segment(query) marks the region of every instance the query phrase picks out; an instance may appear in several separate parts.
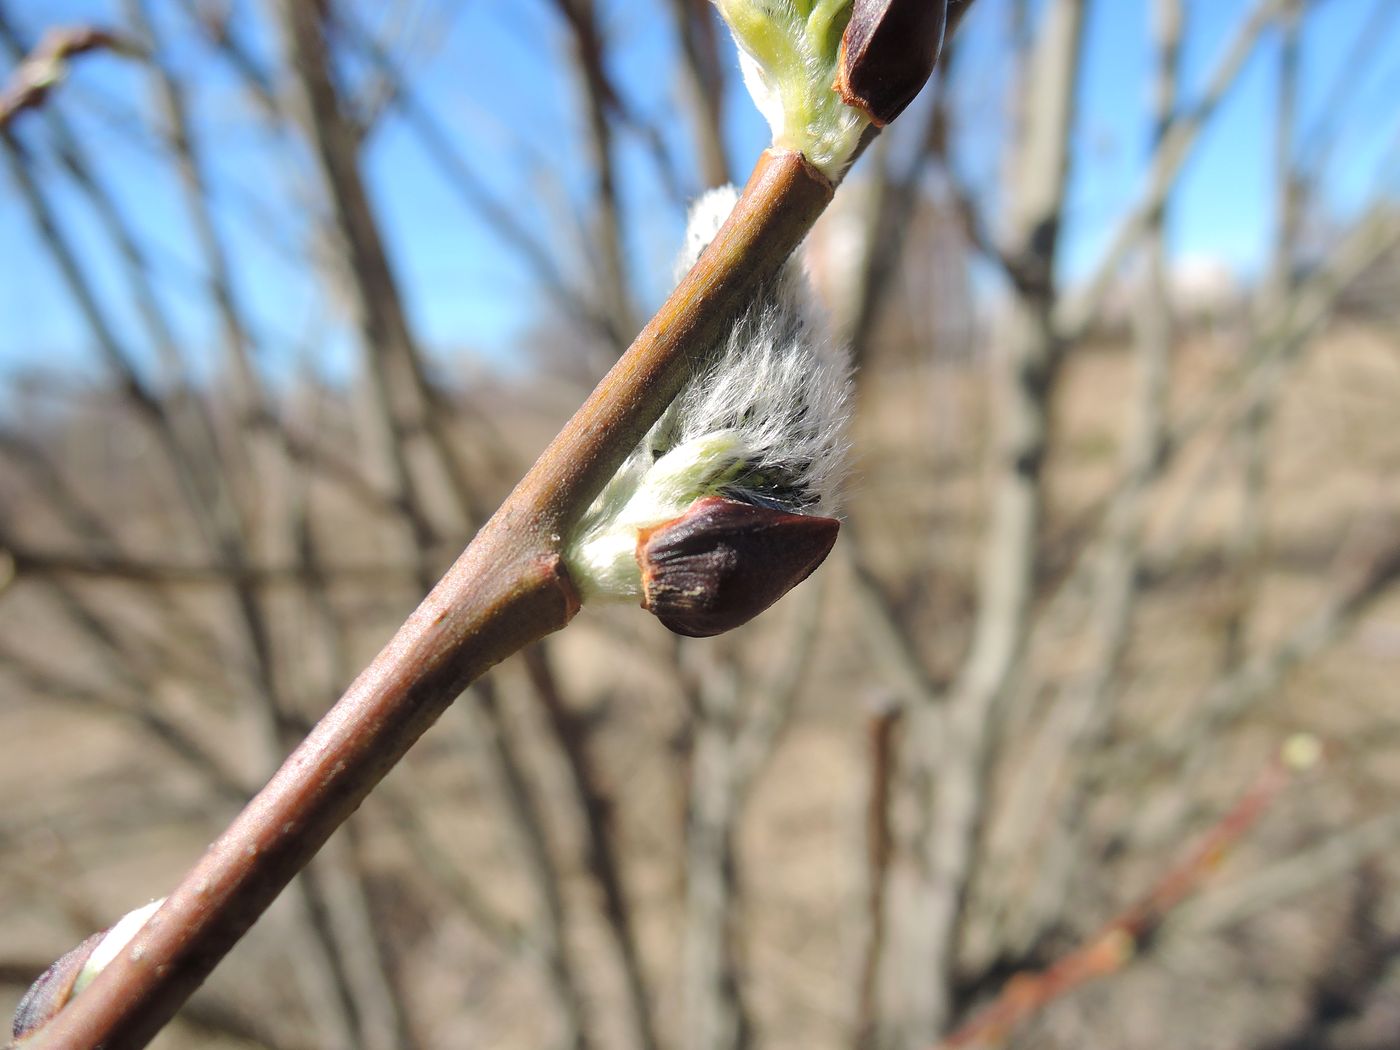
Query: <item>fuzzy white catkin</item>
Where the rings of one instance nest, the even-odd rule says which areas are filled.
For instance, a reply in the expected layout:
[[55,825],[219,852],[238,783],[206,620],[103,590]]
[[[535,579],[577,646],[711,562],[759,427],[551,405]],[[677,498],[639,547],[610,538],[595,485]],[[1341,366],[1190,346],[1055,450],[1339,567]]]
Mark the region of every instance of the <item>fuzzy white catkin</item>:
[[[850,381],[846,352],[831,339],[824,313],[814,305],[801,263],[794,258],[737,319],[720,342],[707,352],[707,360],[630,455],[581,521],[565,557],[585,599],[622,600],[639,596],[641,583],[635,556],[638,530],[675,518],[701,497],[718,494],[743,501],[803,513],[833,515],[846,460]],[[731,186],[705,193],[692,208],[676,269],[678,278],[689,270],[732,210],[739,193]]]

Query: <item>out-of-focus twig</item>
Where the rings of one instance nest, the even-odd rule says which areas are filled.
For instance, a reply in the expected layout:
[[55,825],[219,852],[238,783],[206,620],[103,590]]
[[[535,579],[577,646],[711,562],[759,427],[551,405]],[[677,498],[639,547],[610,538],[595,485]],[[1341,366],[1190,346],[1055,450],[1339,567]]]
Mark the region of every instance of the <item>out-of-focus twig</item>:
[[897,613],[873,572],[864,560],[860,545],[862,533],[856,529],[856,521],[846,525],[848,558],[862,632],[872,651],[872,664],[903,703],[931,707],[940,703],[943,694],[919,656],[916,642]]
[[370,34],[358,28],[341,10],[339,23],[363,50],[380,78],[393,85],[396,111],[443,176],[449,188],[517,254],[565,315],[585,323],[592,331],[611,333],[607,316],[566,280],[547,244],[534,237],[516,214],[492,195],[468,162],[464,152],[434,115],[388,54]]
[[[1147,231],[1147,272],[1134,340],[1135,377],[1122,452],[1124,484],[1114,492],[1094,561],[1090,622],[1092,652],[1086,672],[1072,677],[1058,692],[1038,734],[1015,773],[1004,807],[1006,818],[998,830],[1003,849],[989,844],[983,875],[1000,886],[999,902],[1020,912],[1013,937],[1002,937],[1001,951],[1015,957],[1027,952],[1051,917],[1062,908],[1078,854],[1081,819],[1087,800],[1081,776],[1082,764],[1071,762],[1100,748],[1111,727],[1112,699],[1126,658],[1135,620],[1148,499],[1164,468],[1171,353],[1174,333],[1169,293],[1165,206],[1153,216]],[[1181,0],[1157,0],[1154,19],[1157,35],[1152,117],[1158,143],[1170,132],[1176,97],[1184,15]],[[1009,886],[1006,874],[1033,872],[1028,885]],[[1029,845],[1038,839],[1042,846],[1038,855]]]
[[0,127],[6,127],[20,112],[40,106],[55,86],[66,76],[70,61],[76,57],[97,52],[108,52],[129,57],[140,57],[143,51],[131,38],[114,30],[88,26],[50,29],[37,46],[15,69],[0,93]]
[[1153,156],[1142,195],[1120,221],[1090,279],[1073,295],[1064,297],[1054,308],[1054,330],[1069,343],[1079,339],[1093,322],[1104,297],[1124,260],[1140,239],[1153,214],[1162,207],[1196,141],[1237,80],[1267,27],[1271,24],[1287,0],[1260,0],[1240,27],[1208,81],[1205,91],[1195,104],[1174,118],[1171,132],[1164,136]]
[[1030,626],[1043,506],[1043,471],[1050,438],[1050,406],[1063,349],[1051,322],[1057,289],[1056,244],[1068,182],[1085,11],[1083,0],[1055,0],[1044,11],[1026,85],[1027,135],[1021,143],[1008,248],[1019,273],[1011,313],[1002,409],[995,446],[991,506],[983,543],[977,614],[971,643],[943,710],[920,707],[911,711],[902,762],[930,817],[918,845],[917,921],[903,924],[897,956],[885,969],[900,986],[904,1017],[897,1044],[909,1050],[928,1045],[943,1031],[950,1015],[961,926],[985,815],[1008,692],[1020,669]]
[[527,947],[538,956],[541,969],[559,1008],[560,1044],[570,1050],[587,1050],[589,1043],[578,967],[574,963],[569,944],[563,890],[556,865],[552,861],[543,819],[528,789],[523,770],[505,728],[494,685],[489,680],[476,684],[471,691],[471,704],[464,709],[475,741],[479,741],[490,765],[509,818],[507,822],[519,839],[523,863],[540,913]]
[[1162,926],[1162,939],[1199,936],[1228,928],[1346,876],[1371,857],[1393,851],[1400,842],[1400,812],[1388,812],[1328,834],[1311,846],[1241,877],[1202,892],[1174,911]]
[[[84,147],[58,112],[46,113],[62,163],[87,197],[116,246],[141,317],[178,397],[167,398],[141,376],[99,306],[79,254],[53,216],[53,208],[27,169],[27,158],[7,132],[4,144],[26,200],[67,281],[135,410],[151,425],[180,484],[178,489],[203,539],[215,557],[234,570],[228,577],[234,615],[242,631],[243,655],[252,674],[255,700],[268,761],[274,764],[284,751],[287,720],[285,698],[274,667],[273,634],[257,596],[237,570],[246,561],[246,524],[239,517],[213,424],[203,400],[191,390],[170,321],[154,290],[149,263],[129,222],[86,161]],[[342,953],[329,943],[329,928],[322,920],[326,902],[311,880],[297,883],[297,902],[302,922],[297,938],[317,962],[301,969],[311,982],[324,986],[310,1000],[322,1024],[323,1036],[338,1046],[361,1046],[355,1004],[368,1003],[370,996],[349,990]],[[17,36],[7,18],[0,23],[5,46],[17,49]]]
[[1297,156],[1303,177],[1315,182],[1326,169],[1338,143],[1347,128],[1346,122],[1337,118],[1364,78],[1377,54],[1386,55],[1385,45],[1388,41],[1395,21],[1400,17],[1400,8],[1386,0],[1376,0],[1370,14],[1358,27],[1351,46],[1337,66],[1332,81],[1320,95],[1324,101],[1315,111],[1312,124],[1301,133]]
[[1218,869],[1228,853],[1250,832],[1301,768],[1311,764],[1317,741],[1307,737],[1290,739],[1277,759],[1266,767],[1249,790],[1216,823],[1188,855],[1168,870],[1148,893],[1081,946],[1044,971],[1012,977],[996,1000],[938,1043],[937,1050],[999,1046],[1014,1029],[1055,1001],[1086,982],[1117,972],[1133,960],[1174,909],[1199,889],[1200,885]]
[[804,602],[794,611],[791,633],[782,646],[783,657],[769,678],[754,676],[743,705],[745,714],[734,741],[734,764],[736,781],[741,800],[747,799],[772,756],[789,723],[808,676],[820,631],[820,625],[828,590],[825,577],[819,576],[809,582]]
[[795,613],[783,662],[771,676],[746,683],[735,651],[699,648],[704,643],[682,643],[677,654],[679,675],[694,722],[686,819],[685,916],[682,985],[686,1050],[732,1050],[750,1045],[751,1020],[743,985],[742,889],[736,843],[740,822],[756,781],[773,750],[805,680],[821,610],[821,600],[814,596]]
[[572,37],[572,52],[586,108],[591,175],[593,182],[593,219],[589,229],[597,245],[599,291],[616,345],[622,347],[635,329],[634,313],[623,256],[623,222],[610,112],[618,108],[617,95],[605,71],[605,46],[593,0],[554,0],[555,6],[568,26]]
[[[1261,354],[1233,369],[1174,422],[1163,435],[1158,470],[1162,475],[1204,434],[1234,430],[1256,385],[1265,381],[1257,367],[1279,356],[1295,356],[1320,332],[1333,315],[1344,292],[1400,242],[1400,218],[1382,205],[1361,216],[1341,237],[1317,268],[1298,283],[1284,310],[1268,317],[1260,334]],[[1199,492],[1221,462],[1221,456],[1207,457],[1196,480],[1187,486],[1182,506],[1144,558],[1149,575],[1152,565],[1175,562],[1186,537],[1186,520],[1189,510],[1200,505]],[[1098,547],[1091,544],[1076,558],[1057,589],[1045,619],[1051,621],[1064,619],[1062,606],[1079,597],[1089,585]],[[1123,492],[1131,485],[1131,474],[1122,471],[1084,516],[1083,532],[1099,535]]]
[[722,130],[723,79],[713,6],[708,0],[669,0],[684,63],[684,71],[702,177],[709,188],[730,182],[730,166]]
[[[1250,714],[1262,699],[1273,695],[1291,672],[1337,643],[1380,598],[1391,592],[1400,574],[1400,535],[1394,522],[1383,518],[1363,524],[1338,557],[1333,592],[1313,611],[1290,626],[1275,644],[1248,657],[1233,673],[1213,681],[1192,704],[1185,723],[1163,739],[1135,741],[1095,763],[1090,775],[1099,783],[1124,782],[1150,768],[1180,770],[1179,776],[1188,780],[1216,751],[1215,745],[1225,731]],[[1168,796],[1168,803],[1134,823],[1131,836],[1137,842],[1170,839],[1190,816],[1189,805],[1184,797]]]
[[38,549],[19,543],[13,543],[6,548],[17,574],[39,576],[68,576],[123,581],[136,584],[215,585],[237,582],[255,586],[304,584],[315,573],[335,581],[374,585],[403,580],[412,574],[413,566],[404,564],[368,563],[323,566],[316,570],[301,563],[224,565],[202,562],[149,559],[127,555]]
[[127,695],[99,691],[74,680],[63,678],[36,664],[25,654],[0,641],[0,672],[10,676],[33,694],[52,698],[52,702],[71,705],[127,721],[190,770],[198,773],[214,794],[227,802],[241,805],[248,797],[251,788],[243,779],[225,766],[224,759],[188,733],[177,723],[148,702],[137,702]]
[[[564,540],[608,478],[690,376],[700,348],[712,344],[741,308],[789,255],[831,198],[833,186],[798,153],[766,152],[719,235],[621,361],[563,430],[443,580],[265,788],[193,869],[121,955],[31,1041],[34,1048],[77,1044],[144,1045],[287,883],[462,689],[505,656],[569,622],[578,604],[561,558]],[[299,64],[320,45],[311,35],[316,10],[284,0],[277,8],[288,25]],[[334,128],[334,99],[318,85],[303,83],[312,105],[326,107],[310,128],[313,136]],[[346,188],[330,170],[332,196]]]
[[[695,673],[695,687],[691,699],[696,718],[686,828],[686,888],[682,986],[684,1050],[725,1050],[747,1046],[750,1021],[739,978],[737,908],[738,888],[734,838],[740,800],[734,760],[736,735],[741,720],[739,670],[732,654],[717,659],[711,653]],[[699,658],[694,643],[683,643],[682,657]]]
[[292,108],[311,147],[332,216],[327,232],[334,240],[341,271],[336,275],[344,285],[368,380],[367,432],[381,481],[401,508],[408,529],[402,546],[420,560],[416,576],[424,587],[432,581],[432,569],[425,559],[439,528],[428,516],[420,479],[410,467],[407,433],[431,434],[421,357],[409,326],[399,289],[359,167],[360,137],[341,102],[332,74],[321,5],[280,2],[274,6],[294,80]]
[[[1238,666],[1247,651],[1249,627],[1256,613],[1256,601],[1265,570],[1266,551],[1269,448],[1277,406],[1293,355],[1269,354],[1267,362],[1255,365],[1256,382],[1252,385],[1234,437],[1240,455],[1241,493],[1239,512],[1229,544],[1231,596],[1222,627],[1222,663],[1226,673]],[[1259,294],[1260,312],[1285,310],[1296,287],[1295,269],[1304,204],[1296,154],[1296,128],[1299,105],[1302,0],[1287,0],[1280,16],[1282,38],[1279,59],[1274,136],[1273,180],[1276,203],[1276,228],[1267,277]],[[1255,343],[1246,350],[1249,357],[1257,357],[1268,349]]]
[[626,983],[631,1028],[641,1050],[655,1050],[658,1045],[648,990],[615,843],[613,824],[614,801],[606,792],[596,770],[583,721],[569,709],[545,652],[537,645],[526,649],[522,656],[535,698],[539,701],[565,764],[581,812],[585,838],[586,863],[602,895],[602,911]]
[[1168,737],[1147,743],[1143,750],[1161,762],[1176,763],[1244,716],[1264,697],[1270,695],[1291,671],[1338,641],[1400,578],[1400,527],[1395,522],[1381,519],[1363,524],[1339,555],[1333,593],[1312,613],[1296,622],[1275,645],[1249,657],[1233,673],[1216,681],[1192,707],[1193,715],[1182,729]]
[[894,767],[897,757],[896,743],[901,711],[896,705],[886,705],[871,715],[868,721],[868,780],[865,817],[866,852],[863,914],[860,920],[863,937],[857,975],[856,1018],[853,1030],[854,1050],[868,1050],[872,1045],[878,1027],[880,971],[890,918],[887,913],[888,875],[894,847],[891,807],[896,774]]

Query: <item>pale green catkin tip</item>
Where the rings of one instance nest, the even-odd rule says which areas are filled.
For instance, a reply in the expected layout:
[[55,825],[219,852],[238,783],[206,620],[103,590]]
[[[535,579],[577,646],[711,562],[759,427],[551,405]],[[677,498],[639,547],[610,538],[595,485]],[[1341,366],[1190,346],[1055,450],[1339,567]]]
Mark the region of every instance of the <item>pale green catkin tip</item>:
[[833,182],[842,177],[869,122],[863,113],[845,104],[833,87],[838,69],[842,36],[851,15],[851,0],[717,0],[721,14],[729,25],[739,50],[745,82],[755,103],[771,127],[774,147],[799,151]]
[[111,928],[91,954],[74,982],[72,994],[76,995],[86,988],[117,956],[131,941],[164,902],[165,898],[160,898],[140,908],[128,913]]
[[585,602],[596,600],[623,600],[641,595],[641,575],[635,556],[639,531],[679,517],[695,500],[718,493],[742,466],[740,440],[734,432],[720,431],[689,440],[661,456],[648,469],[644,463],[625,465],[591,508],[564,552],[566,564]]

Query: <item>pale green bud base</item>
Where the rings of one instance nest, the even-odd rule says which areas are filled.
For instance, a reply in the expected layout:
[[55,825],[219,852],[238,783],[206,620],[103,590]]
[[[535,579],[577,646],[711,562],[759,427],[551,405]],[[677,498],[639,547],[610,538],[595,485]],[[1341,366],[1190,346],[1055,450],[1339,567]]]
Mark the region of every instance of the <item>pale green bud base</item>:
[[741,66],[749,92],[772,129],[774,147],[799,151],[833,183],[842,177],[870,120],[858,110],[846,105],[833,87],[838,70],[842,36],[851,15],[852,0],[716,0],[721,13],[729,26],[741,53]]
[[736,432],[720,431],[684,442],[648,465],[637,454],[608,485],[580,524],[575,539],[567,545],[564,554],[566,565],[583,601],[623,601],[641,597],[642,583],[636,555],[639,532],[680,516],[699,498],[716,494],[743,470],[745,450]]
[[87,987],[123,950],[164,902],[164,898],[160,898],[143,907],[128,913],[109,929],[87,960],[73,984],[71,995],[77,995]]

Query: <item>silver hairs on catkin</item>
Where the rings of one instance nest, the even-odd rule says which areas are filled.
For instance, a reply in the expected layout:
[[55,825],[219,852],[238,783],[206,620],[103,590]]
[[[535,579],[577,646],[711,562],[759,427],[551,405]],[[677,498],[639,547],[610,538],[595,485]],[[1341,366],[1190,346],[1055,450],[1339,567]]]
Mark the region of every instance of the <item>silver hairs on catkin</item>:
[[[814,302],[800,261],[790,260],[707,354],[707,359],[629,457],[581,522],[568,557],[585,597],[629,598],[639,593],[640,581],[634,557],[638,531],[678,516],[696,499],[713,495],[797,513],[832,515],[845,466],[850,389],[849,366],[843,350],[832,340],[824,314]],[[716,234],[739,197],[736,188],[726,187],[707,192],[692,207],[676,273],[683,276]]]
[[[702,435],[731,430],[736,436],[746,467],[721,490],[742,501],[762,503],[800,512],[833,514],[846,460],[850,381],[847,356],[831,337],[825,315],[812,300],[809,282],[796,258],[785,265],[776,279],[738,319],[710,362],[684,389],[647,437],[651,453],[664,452]],[[729,214],[739,194],[732,186],[709,191],[693,206],[678,271],[687,271]]]

